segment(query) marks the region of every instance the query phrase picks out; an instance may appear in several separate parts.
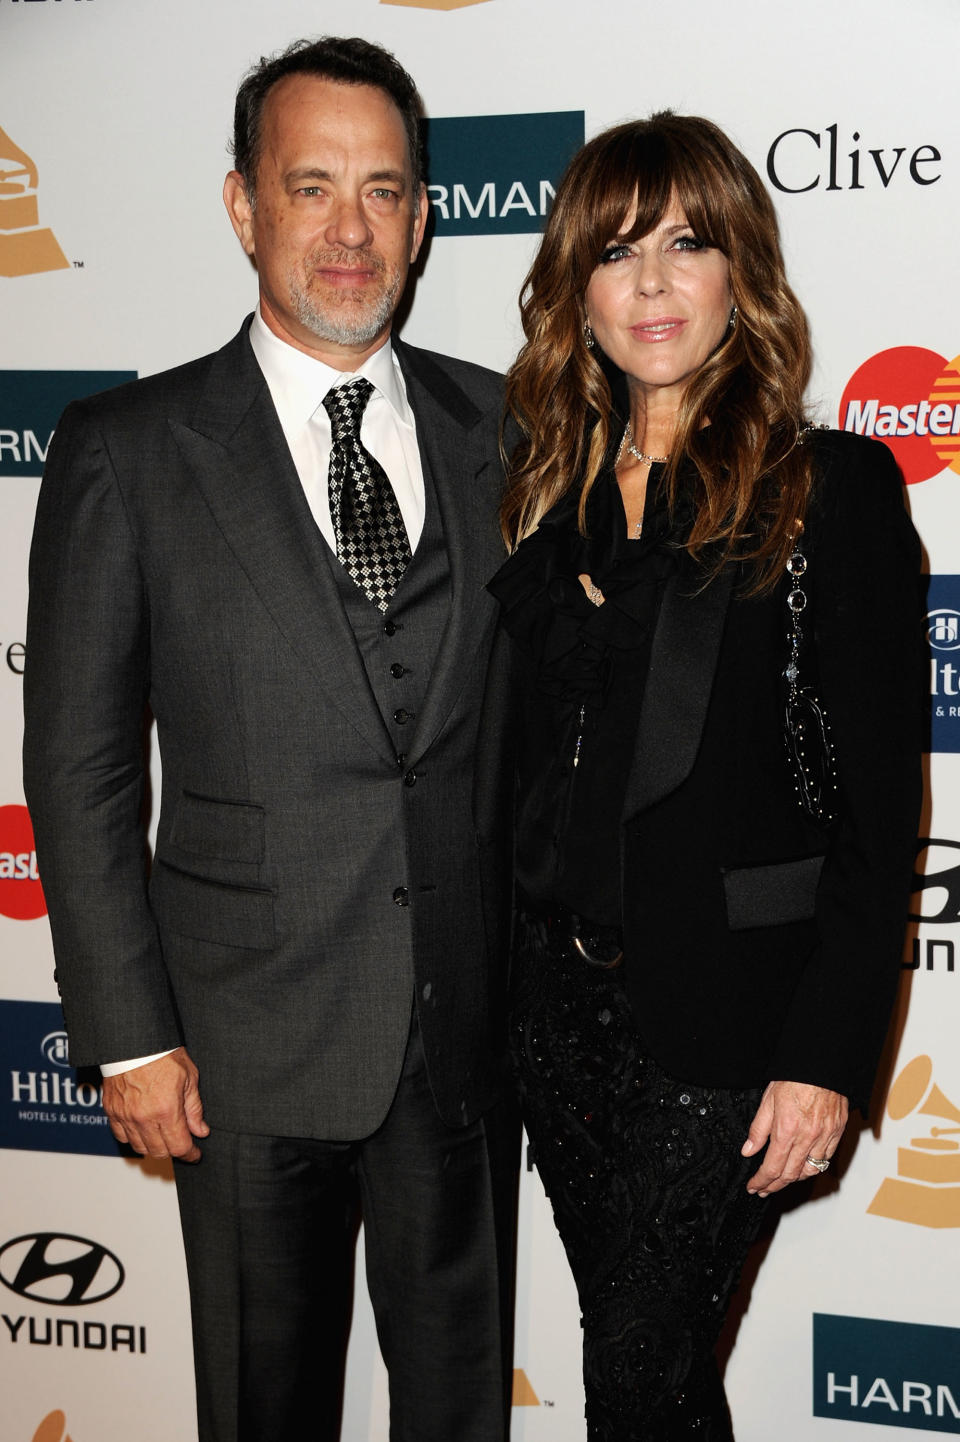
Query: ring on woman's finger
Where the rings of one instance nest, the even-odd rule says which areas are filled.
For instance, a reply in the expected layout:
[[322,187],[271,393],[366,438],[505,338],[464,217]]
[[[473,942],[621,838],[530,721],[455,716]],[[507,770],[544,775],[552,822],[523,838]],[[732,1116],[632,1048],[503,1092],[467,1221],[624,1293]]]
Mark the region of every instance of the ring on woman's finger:
[[816,1171],[822,1174],[826,1172],[830,1165],[830,1158],[825,1157],[817,1158],[807,1155],[805,1162],[817,1170]]

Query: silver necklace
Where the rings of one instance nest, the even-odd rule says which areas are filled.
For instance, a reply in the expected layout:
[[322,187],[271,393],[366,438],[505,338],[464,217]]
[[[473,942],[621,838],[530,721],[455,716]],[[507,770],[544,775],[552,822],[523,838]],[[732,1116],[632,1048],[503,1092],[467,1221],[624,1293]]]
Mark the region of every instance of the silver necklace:
[[644,453],[637,448],[633,442],[632,424],[628,421],[626,425],[618,454],[618,459],[625,448],[638,462],[650,464],[655,463],[665,463],[669,462],[669,456],[661,456]]
[[[669,456],[661,456],[651,455],[641,452],[633,443],[632,423],[628,421],[623,434],[617,454],[616,463],[618,463],[625,448],[638,462],[648,464],[669,462]],[[632,533],[633,538],[637,539],[642,535],[642,517],[635,522]]]

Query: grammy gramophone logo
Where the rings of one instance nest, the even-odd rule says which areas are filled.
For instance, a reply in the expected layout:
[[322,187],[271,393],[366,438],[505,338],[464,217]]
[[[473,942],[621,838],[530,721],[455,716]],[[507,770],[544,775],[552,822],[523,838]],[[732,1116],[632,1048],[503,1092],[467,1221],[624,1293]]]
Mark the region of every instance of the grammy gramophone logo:
[[32,1442],[72,1442],[71,1438],[65,1433],[66,1423],[65,1414],[60,1410],[55,1410],[47,1415],[40,1424],[35,1433]]
[[485,0],[381,0],[382,4],[405,6],[416,8],[449,11],[463,8],[480,3],[485,3]]
[[0,276],[11,277],[40,273],[70,267],[51,229],[40,227],[37,195],[38,173],[34,161],[0,128]]
[[933,1065],[930,1056],[920,1055],[909,1062],[895,1079],[888,1098],[887,1113],[893,1121],[901,1121],[914,1113],[955,1124],[931,1126],[927,1135],[911,1137],[908,1145],[897,1148],[897,1176],[884,1179],[867,1211],[872,1214],[931,1228],[960,1228],[960,1111],[932,1081]]

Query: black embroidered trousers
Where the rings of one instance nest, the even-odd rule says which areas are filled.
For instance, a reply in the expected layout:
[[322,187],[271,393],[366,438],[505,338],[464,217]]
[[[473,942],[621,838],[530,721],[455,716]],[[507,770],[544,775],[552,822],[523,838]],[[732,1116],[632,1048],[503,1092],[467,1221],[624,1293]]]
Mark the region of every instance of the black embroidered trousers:
[[576,1282],[582,1312],[584,1378],[589,1442],[730,1442],[734,1435],[713,1351],[727,1308],[763,1214],[764,1202],[745,1191],[758,1159],[744,1160],[739,1153],[759,1101],[760,1090],[718,1090],[689,1085],[667,1075],[643,1050],[618,971],[591,967],[562,933],[549,932],[540,919],[520,918],[510,1036],[528,1136]]

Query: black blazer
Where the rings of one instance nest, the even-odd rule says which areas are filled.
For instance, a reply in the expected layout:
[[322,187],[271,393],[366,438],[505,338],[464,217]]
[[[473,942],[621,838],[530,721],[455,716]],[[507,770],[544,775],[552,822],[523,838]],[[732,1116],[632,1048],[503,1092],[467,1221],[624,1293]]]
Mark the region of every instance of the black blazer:
[[921,799],[923,668],[918,539],[904,509],[901,480],[890,452],[881,444],[839,431],[812,435],[821,474],[805,523],[807,630],[813,634],[819,693],[830,718],[838,772],[840,819],[827,836],[801,812],[784,755],[781,678],[787,656],[786,581],[762,601],[739,596],[732,569],[699,594],[689,565],[669,584],[659,616],[623,820],[624,920],[630,993],[640,1031],[661,1063],[680,1078],[734,1087],[776,1078],[812,1083],[846,1094],[863,1110],[867,1105],[896,990]]
[[[450,563],[449,621],[402,766],[379,711],[245,326],[224,349],[197,362],[70,406],[57,429],[41,489],[32,557],[25,693],[25,785],[48,902],[73,1063],[119,1060],[186,1044],[197,1062],[209,1121],[264,1133],[356,1139],[379,1125],[394,1094],[416,995],[431,1084],[441,1114],[453,1125],[471,1120],[495,1096],[505,974],[503,868],[480,842],[472,808],[479,717],[496,609],[483,584],[504,554],[496,520],[502,478],[498,442],[502,382],[492,372],[397,343],[424,464],[438,498]],[[163,774],[156,856],[148,886],[141,821],[144,703],[155,716]],[[494,805],[485,822],[488,839],[504,836]],[[409,906],[394,902],[399,885],[407,887]],[[400,814],[400,833],[383,820]]]
[[896,989],[920,806],[923,687],[918,540],[904,508],[901,481],[889,449],[847,433],[814,432],[819,477],[805,522],[808,608],[803,622],[814,643],[800,679],[815,682],[829,716],[838,767],[840,819],[828,834],[801,811],[784,747],[784,671],[789,651],[786,577],[766,598],[748,598],[738,569],[728,565],[710,585],[685,552],[664,588],[653,638],[621,828],[624,977],[643,1043],[669,1073],[693,1083],[741,1088],[779,1079],[813,1083],[844,1093],[863,1109],[867,1104]]

